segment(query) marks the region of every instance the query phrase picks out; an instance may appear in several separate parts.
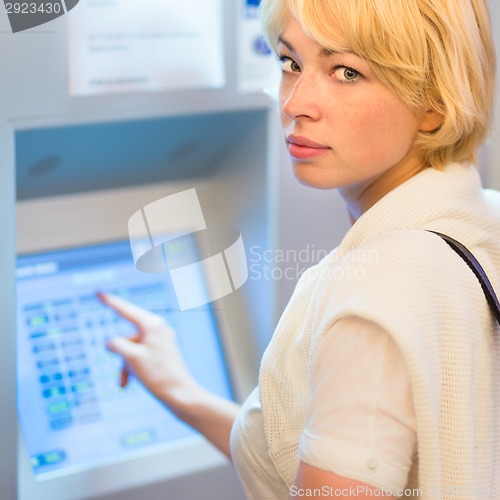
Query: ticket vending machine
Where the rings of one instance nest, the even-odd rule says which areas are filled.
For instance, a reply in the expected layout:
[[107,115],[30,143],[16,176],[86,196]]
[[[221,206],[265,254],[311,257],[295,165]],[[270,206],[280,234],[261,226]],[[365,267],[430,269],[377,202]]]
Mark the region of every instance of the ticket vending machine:
[[[19,417],[18,499],[136,498],[148,491],[148,498],[210,498],[243,498],[236,476],[225,457],[168,411],[134,379],[124,390],[119,387],[120,359],[105,348],[106,340],[115,335],[132,335],[135,327],[102,305],[95,294],[99,291],[114,293],[164,317],[175,328],[179,345],[188,367],[200,383],[220,396],[240,402],[256,383],[259,351],[272,331],[272,281],[251,278],[240,289],[222,299],[182,312],[169,273],[145,273],[135,268],[127,224],[132,214],[170,195],[195,188],[209,233],[227,227],[239,230],[246,248],[269,248],[269,222],[266,196],[267,154],[266,140],[272,120],[264,109],[62,126],[20,127],[13,129],[17,188],[16,313],[17,404]],[[168,263],[201,261],[214,253],[198,235],[204,231],[177,238],[168,257]],[[214,284],[210,276],[201,272],[194,278],[200,289],[208,292]],[[183,216],[166,212],[163,217]]]
[[[244,285],[221,299],[181,312],[169,275],[138,271],[132,258],[127,223],[133,214],[149,204],[179,192],[195,188],[209,232],[228,227],[240,233],[246,249],[271,249],[276,243],[277,200],[273,197],[280,170],[270,168],[283,160],[273,102],[261,93],[240,93],[237,80],[236,22],[240,6],[230,0],[222,0],[225,84],[210,88],[81,96],[68,95],[67,15],[37,29],[13,35],[6,16],[1,18],[2,33],[10,42],[0,45],[4,77],[0,99],[0,225],[2,229],[0,310],[3,344],[0,363],[2,413],[0,420],[2,498],[30,500],[197,498],[244,498],[236,476],[226,458],[176,418],[134,380],[123,390],[117,385],[122,362],[104,347],[110,336],[131,334],[134,327],[101,305],[96,298],[96,291],[109,291],[165,316],[177,332],[180,349],[196,379],[221,396],[241,401],[256,384],[259,358],[272,333],[276,318],[275,282],[251,275]],[[185,235],[170,258],[196,262],[222,249],[210,250],[197,235]],[[211,277],[200,273],[195,278],[207,294],[213,285]]]

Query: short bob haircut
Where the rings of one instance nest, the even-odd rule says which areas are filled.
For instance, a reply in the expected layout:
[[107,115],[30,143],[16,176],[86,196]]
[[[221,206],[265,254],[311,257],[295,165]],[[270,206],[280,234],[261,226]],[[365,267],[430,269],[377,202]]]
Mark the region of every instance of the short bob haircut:
[[270,45],[276,52],[279,37],[290,15],[296,18],[306,33],[325,48],[340,51],[350,50],[370,62],[375,74],[406,103],[415,110],[425,107],[438,111],[445,118],[437,131],[419,133],[416,142],[422,158],[427,165],[438,168],[452,162],[475,162],[477,151],[488,135],[492,118],[496,67],[487,0],[263,0],[261,7],[263,25]]

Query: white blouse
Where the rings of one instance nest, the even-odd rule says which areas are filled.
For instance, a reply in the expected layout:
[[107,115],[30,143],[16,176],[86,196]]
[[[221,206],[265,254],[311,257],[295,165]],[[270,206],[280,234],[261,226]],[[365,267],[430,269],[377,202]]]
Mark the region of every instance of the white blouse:
[[[310,396],[306,416],[306,425],[299,444],[299,459],[310,465],[393,492],[405,487],[416,446],[416,421],[409,378],[401,355],[396,345],[387,332],[374,323],[358,317],[346,317],[337,322],[321,340],[312,363]],[[265,436],[258,388],[256,388],[244,404],[231,432],[231,448],[232,458],[248,497],[252,499],[288,499],[290,492],[270,458]]]

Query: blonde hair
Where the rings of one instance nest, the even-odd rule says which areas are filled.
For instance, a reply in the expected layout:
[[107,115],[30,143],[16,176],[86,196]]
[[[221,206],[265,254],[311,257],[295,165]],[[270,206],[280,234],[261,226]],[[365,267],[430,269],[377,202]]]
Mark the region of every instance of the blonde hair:
[[351,50],[361,57],[369,61],[376,75],[406,103],[415,110],[424,107],[435,110],[444,116],[443,124],[434,132],[419,132],[416,142],[423,160],[429,165],[438,168],[450,162],[475,161],[476,152],[488,135],[492,117],[495,82],[495,54],[486,0],[263,0],[261,7],[263,24],[270,45],[276,51],[279,37],[289,16],[295,17],[305,31],[323,47],[336,50]]

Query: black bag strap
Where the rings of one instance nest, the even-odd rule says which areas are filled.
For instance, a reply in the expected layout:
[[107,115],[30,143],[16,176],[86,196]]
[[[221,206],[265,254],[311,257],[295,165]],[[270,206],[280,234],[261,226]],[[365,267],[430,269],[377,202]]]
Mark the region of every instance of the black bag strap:
[[497,321],[500,325],[500,303],[484,270],[472,253],[463,245],[449,236],[433,231],[429,231],[439,236],[464,260],[475,275],[479,281],[489,304]]

